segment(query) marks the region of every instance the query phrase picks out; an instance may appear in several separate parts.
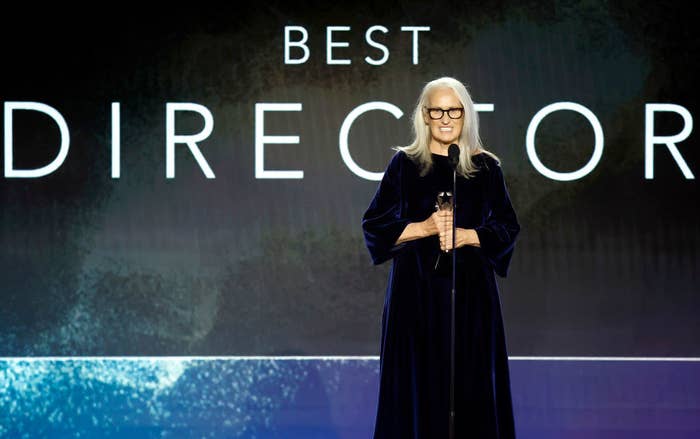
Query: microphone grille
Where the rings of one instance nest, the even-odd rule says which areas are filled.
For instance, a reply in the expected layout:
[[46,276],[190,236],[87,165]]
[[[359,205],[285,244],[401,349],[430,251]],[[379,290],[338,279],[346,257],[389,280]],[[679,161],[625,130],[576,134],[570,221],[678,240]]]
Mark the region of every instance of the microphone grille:
[[459,162],[460,150],[458,145],[456,144],[451,144],[448,149],[448,159],[450,164],[453,169],[456,169],[457,165]]

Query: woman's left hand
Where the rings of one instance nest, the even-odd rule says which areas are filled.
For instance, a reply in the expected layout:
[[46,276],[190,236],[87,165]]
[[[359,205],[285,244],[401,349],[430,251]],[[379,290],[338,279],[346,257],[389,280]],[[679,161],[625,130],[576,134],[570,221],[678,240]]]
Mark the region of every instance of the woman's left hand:
[[[455,243],[456,249],[466,245],[480,247],[480,242],[477,234],[474,229],[470,229],[456,228],[456,236]],[[452,230],[451,227],[447,229],[441,229],[439,234],[441,250],[444,251],[448,251],[452,249]]]

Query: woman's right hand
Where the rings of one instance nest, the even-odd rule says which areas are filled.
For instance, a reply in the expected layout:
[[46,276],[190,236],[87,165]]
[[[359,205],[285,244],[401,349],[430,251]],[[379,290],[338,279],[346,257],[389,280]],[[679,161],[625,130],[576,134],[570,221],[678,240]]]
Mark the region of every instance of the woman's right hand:
[[404,242],[423,238],[435,235],[440,235],[441,229],[445,234],[447,230],[451,230],[452,224],[452,210],[438,210],[422,222],[414,222],[408,223],[395,243],[395,246]]
[[423,221],[423,228],[426,236],[430,236],[435,235],[440,233],[440,230],[446,230],[451,229],[452,225],[452,214],[451,210],[437,210],[429,217]]

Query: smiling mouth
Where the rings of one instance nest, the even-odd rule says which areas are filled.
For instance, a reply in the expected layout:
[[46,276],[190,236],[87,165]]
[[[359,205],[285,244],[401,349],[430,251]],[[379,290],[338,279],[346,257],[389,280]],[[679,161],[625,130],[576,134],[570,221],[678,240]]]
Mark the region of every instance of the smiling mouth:
[[441,127],[438,129],[442,132],[448,132],[452,131],[452,128],[450,127]]

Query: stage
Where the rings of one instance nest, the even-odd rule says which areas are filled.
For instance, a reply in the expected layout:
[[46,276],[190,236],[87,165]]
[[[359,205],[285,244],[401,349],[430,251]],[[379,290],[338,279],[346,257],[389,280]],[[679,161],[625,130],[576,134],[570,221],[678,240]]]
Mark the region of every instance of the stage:
[[[379,362],[375,357],[176,357],[89,358],[29,358],[0,360],[0,381],[4,386],[0,395],[0,437],[27,438],[42,437],[217,438],[344,439],[372,437],[378,386]],[[612,439],[695,438],[700,435],[700,358],[524,358],[510,358],[512,392],[517,434],[520,439]]]

